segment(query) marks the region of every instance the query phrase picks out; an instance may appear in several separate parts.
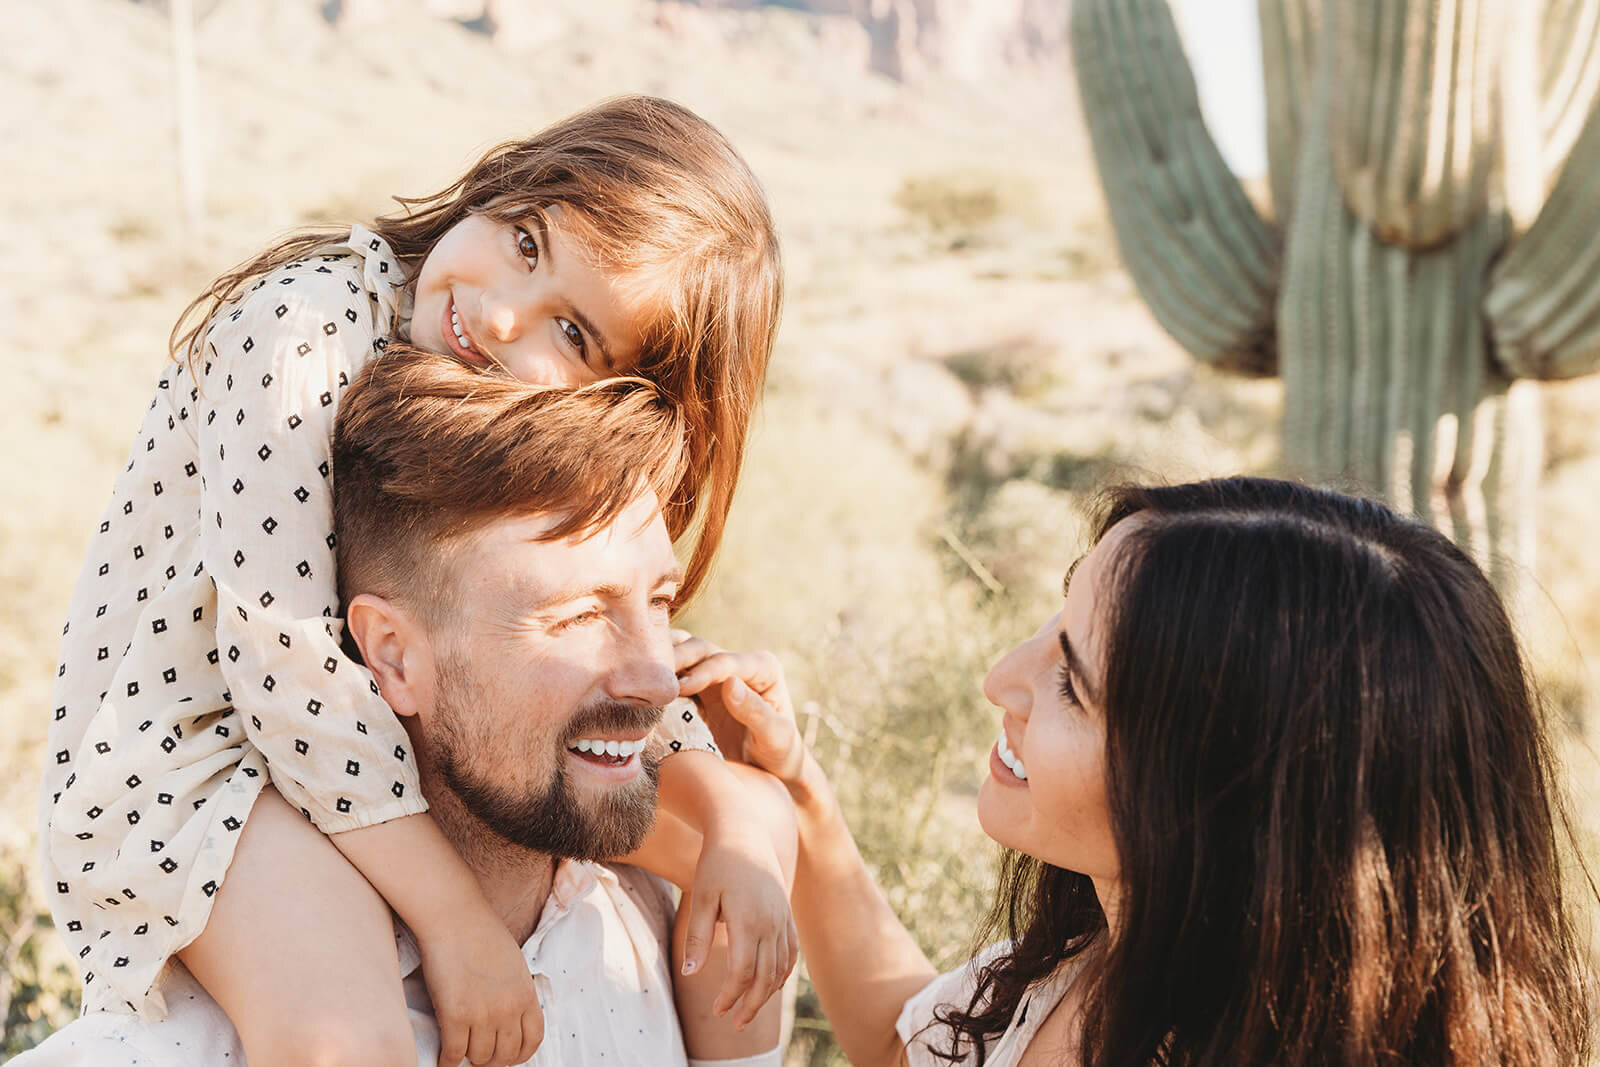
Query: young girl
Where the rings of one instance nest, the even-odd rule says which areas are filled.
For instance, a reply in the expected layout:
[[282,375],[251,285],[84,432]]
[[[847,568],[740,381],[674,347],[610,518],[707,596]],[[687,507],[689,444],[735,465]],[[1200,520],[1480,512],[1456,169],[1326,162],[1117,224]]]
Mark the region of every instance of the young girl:
[[[663,508],[673,537],[697,530],[683,588],[686,598],[704,581],[723,530],[775,331],[782,288],[777,242],[765,200],[749,168],[720,134],[681,106],[638,96],[605,103],[489,153],[450,187],[364,229],[290,237],[214,282],[175,326],[169,363],[79,580],[64,636],[43,792],[41,837],[56,922],[81,964],[85,1009],[164,1015],[161,973],[176,954],[232,1017],[252,1064],[415,1062],[388,916],[391,907],[417,935],[444,1042],[440,1063],[520,1063],[537,1048],[543,1025],[527,964],[462,862],[426,814],[404,734],[365,670],[342,652],[331,519],[329,445],[339,393],[392,337],[532,382],[568,386],[625,373],[651,378],[681,406],[690,429],[688,475]],[[717,1007],[748,1023],[792,965],[792,936],[777,851],[765,829],[740,820],[740,788],[691,709],[669,714],[661,799],[704,840],[693,879],[694,931],[725,922],[734,960]],[[241,836],[276,875],[226,880]],[[777,959],[783,969],[739,982],[744,958]],[[707,936],[698,936],[684,970],[705,963]],[[285,800],[310,821],[280,818]]]

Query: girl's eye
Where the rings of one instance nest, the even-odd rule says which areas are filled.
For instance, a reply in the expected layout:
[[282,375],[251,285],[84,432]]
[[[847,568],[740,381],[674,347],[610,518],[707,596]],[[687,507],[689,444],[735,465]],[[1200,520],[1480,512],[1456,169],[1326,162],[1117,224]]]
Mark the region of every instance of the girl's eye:
[[1069,669],[1064,662],[1059,668],[1059,687],[1062,698],[1070,704],[1076,705],[1080,704]]
[[537,266],[539,255],[538,243],[529,231],[519,226],[515,229],[517,250],[529,263],[530,270]]
[[566,341],[587,361],[585,339],[581,329],[569,320],[563,319],[557,319]]
[[676,603],[676,596],[663,594],[652,598],[652,607],[670,614]]

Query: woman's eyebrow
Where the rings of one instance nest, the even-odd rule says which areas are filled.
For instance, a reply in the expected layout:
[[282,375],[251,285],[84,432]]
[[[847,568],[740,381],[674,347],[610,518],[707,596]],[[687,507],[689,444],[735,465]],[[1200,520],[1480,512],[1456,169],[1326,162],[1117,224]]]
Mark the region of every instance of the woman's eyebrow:
[[1069,671],[1092,699],[1099,704],[1099,689],[1091,680],[1084,661],[1072,644],[1065,631],[1058,631],[1059,642]]
[[1062,593],[1064,599],[1066,595],[1073,575],[1079,566],[1084,561],[1085,556],[1079,555],[1070,565],[1063,578],[1062,585]]

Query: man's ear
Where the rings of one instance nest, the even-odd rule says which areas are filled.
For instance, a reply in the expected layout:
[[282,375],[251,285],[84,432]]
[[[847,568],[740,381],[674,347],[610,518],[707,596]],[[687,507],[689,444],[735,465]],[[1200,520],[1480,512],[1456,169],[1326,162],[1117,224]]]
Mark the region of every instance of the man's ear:
[[431,705],[434,676],[433,652],[426,630],[412,614],[390,600],[371,594],[361,594],[352,599],[346,607],[346,627],[360,651],[363,660],[376,679],[382,696],[398,715],[413,715]]

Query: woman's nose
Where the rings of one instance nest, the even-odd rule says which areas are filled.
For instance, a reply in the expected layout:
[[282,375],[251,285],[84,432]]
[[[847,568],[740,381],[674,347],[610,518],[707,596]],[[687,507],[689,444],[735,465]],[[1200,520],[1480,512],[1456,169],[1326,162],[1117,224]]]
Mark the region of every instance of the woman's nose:
[[1007,711],[1023,714],[1027,712],[1029,690],[1026,681],[1026,673],[1022,669],[1030,643],[1026,643],[1011,650],[994,665],[984,679],[983,688],[985,696],[993,705]]

